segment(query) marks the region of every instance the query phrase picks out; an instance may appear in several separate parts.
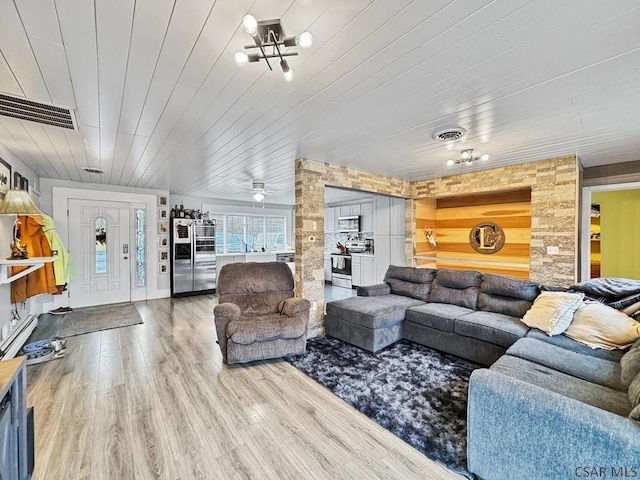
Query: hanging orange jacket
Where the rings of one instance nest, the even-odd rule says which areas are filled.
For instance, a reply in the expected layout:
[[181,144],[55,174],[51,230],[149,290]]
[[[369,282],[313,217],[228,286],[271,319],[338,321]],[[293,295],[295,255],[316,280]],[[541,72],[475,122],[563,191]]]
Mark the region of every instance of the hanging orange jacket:
[[[12,303],[20,303],[25,301],[29,297],[41,294],[48,293],[52,294],[57,292],[53,267],[51,262],[43,264],[44,266],[25,276],[18,279],[11,283],[11,299]],[[52,256],[52,252],[48,241],[36,217],[26,216],[20,216],[20,241],[27,246],[27,250],[29,257],[45,257]],[[29,267],[12,267],[12,274],[15,274]]]

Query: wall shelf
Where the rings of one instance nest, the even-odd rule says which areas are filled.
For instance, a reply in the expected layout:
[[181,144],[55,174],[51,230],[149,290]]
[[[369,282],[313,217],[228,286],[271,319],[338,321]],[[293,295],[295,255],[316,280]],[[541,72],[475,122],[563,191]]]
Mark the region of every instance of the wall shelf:
[[[43,267],[45,263],[53,262],[58,258],[55,256],[48,257],[33,257],[26,259],[0,259],[0,284],[8,284],[38,269]],[[28,268],[14,275],[9,275],[8,272],[10,267],[15,267],[17,266],[27,266]]]

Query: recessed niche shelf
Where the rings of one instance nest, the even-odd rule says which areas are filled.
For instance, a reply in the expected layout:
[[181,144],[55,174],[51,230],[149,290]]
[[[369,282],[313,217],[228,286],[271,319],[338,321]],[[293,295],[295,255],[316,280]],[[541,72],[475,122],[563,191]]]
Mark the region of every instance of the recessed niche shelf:
[[[54,262],[57,258],[57,256],[52,256],[48,257],[33,257],[25,259],[0,259],[0,284],[8,284],[38,269],[43,267],[45,263]],[[8,272],[10,267],[15,267],[17,266],[27,266],[30,267],[14,275],[9,275]]]

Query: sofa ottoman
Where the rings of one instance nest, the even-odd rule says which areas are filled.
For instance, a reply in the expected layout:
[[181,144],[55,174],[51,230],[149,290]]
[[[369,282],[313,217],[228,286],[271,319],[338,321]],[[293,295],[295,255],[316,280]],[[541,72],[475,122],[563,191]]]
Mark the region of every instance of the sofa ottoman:
[[394,294],[370,297],[358,296],[327,303],[327,312],[325,318],[325,334],[357,346],[371,352],[375,352],[401,339],[403,334],[402,325],[407,308],[424,304],[421,300]]

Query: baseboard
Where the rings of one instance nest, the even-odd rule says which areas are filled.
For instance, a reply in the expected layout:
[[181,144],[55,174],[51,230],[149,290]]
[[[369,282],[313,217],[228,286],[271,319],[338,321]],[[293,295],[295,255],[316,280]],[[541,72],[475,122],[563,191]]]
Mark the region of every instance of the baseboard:
[[3,360],[14,358],[20,350],[38,324],[38,318],[34,315],[29,315],[22,323],[0,346],[0,352]]

